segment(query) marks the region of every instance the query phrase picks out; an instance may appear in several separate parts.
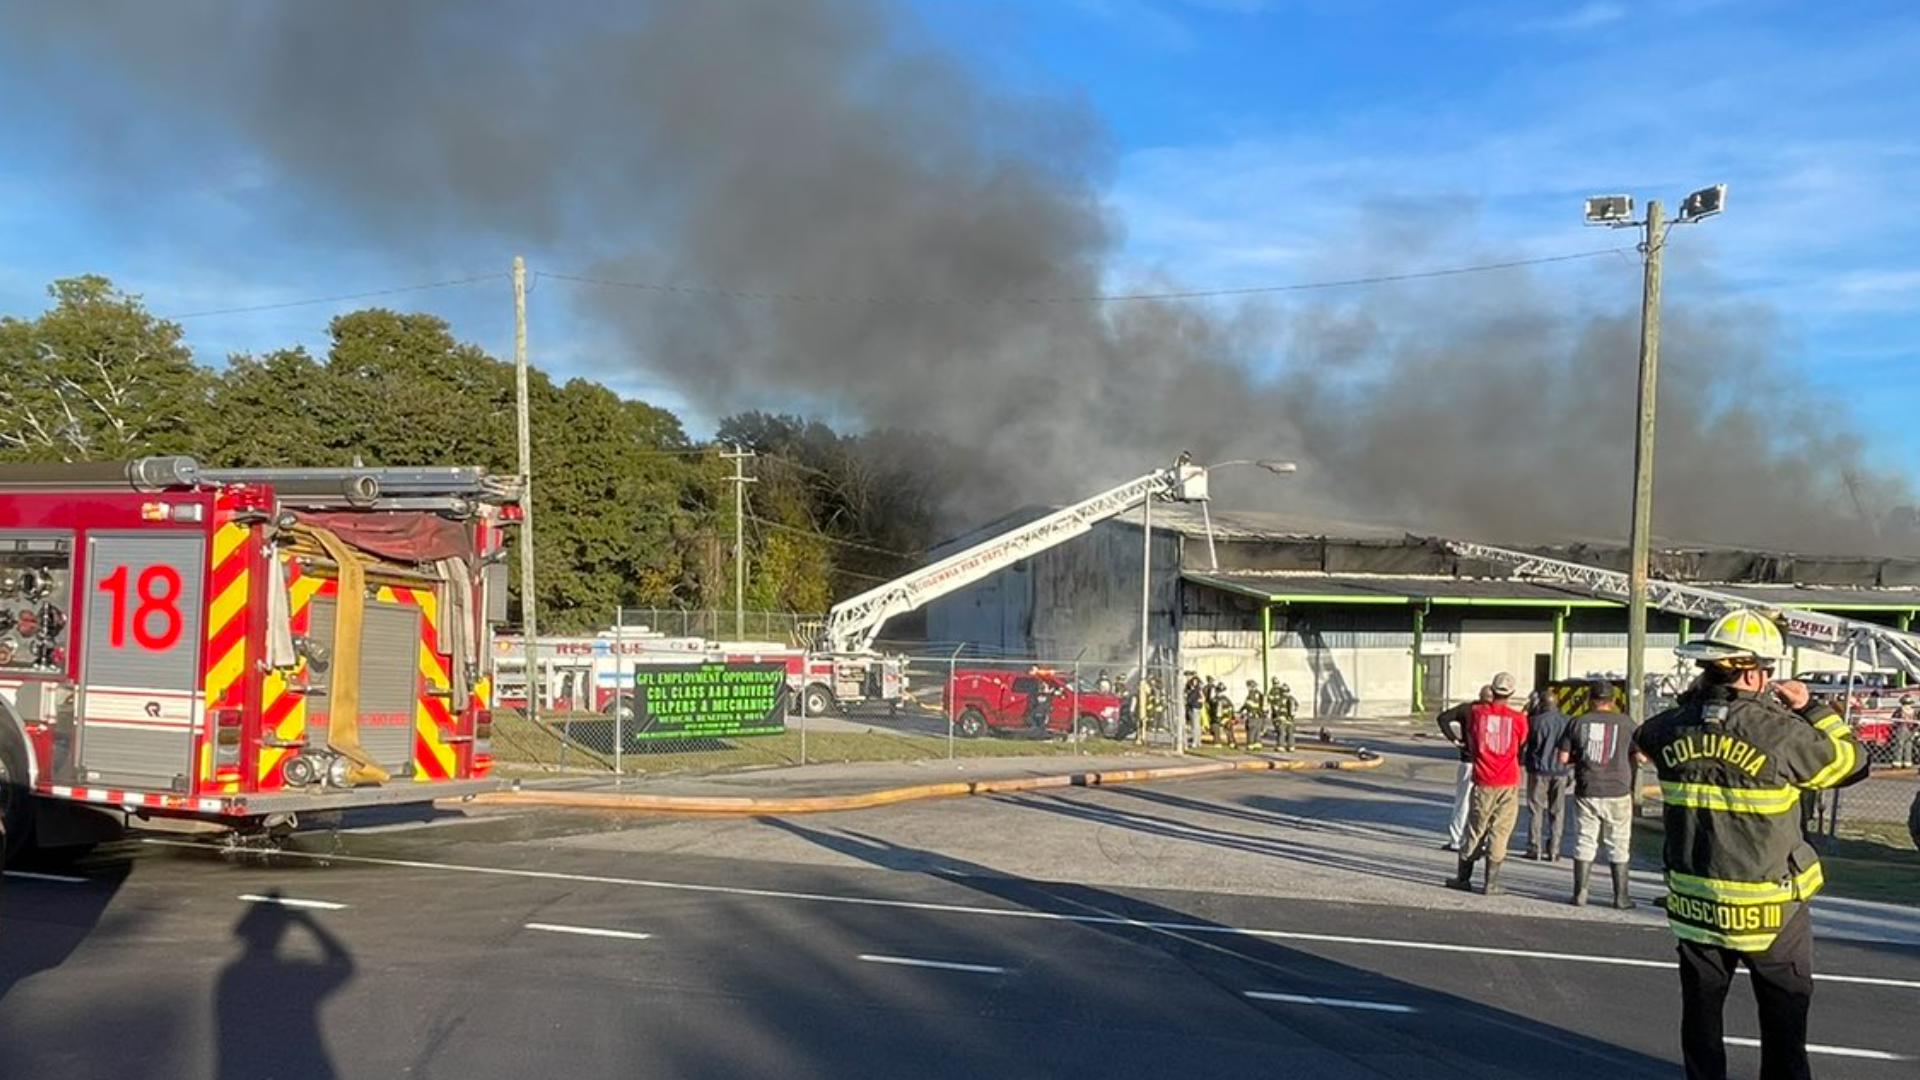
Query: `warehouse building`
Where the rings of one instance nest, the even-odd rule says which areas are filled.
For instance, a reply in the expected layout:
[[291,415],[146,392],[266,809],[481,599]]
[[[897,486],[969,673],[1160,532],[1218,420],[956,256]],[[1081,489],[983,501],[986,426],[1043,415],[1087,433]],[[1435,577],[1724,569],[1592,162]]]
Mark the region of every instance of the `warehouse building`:
[[[966,643],[974,653],[1130,668],[1137,662],[1141,628],[1143,562],[1150,562],[1146,626],[1153,663],[1225,679],[1237,691],[1249,679],[1280,678],[1319,717],[1407,715],[1471,696],[1495,671],[1511,671],[1524,687],[1556,677],[1624,673],[1627,667],[1626,610],[1614,602],[1509,577],[1506,566],[1460,558],[1441,539],[1345,522],[1307,522],[1294,515],[1214,510],[1209,521],[1197,504],[1163,504],[1153,507],[1149,550],[1143,550],[1143,516],[1138,509],[929,606],[926,632],[933,643]],[[1920,560],[1819,557],[1727,550],[1690,549],[1655,552],[1654,575],[1745,595],[1761,605],[1804,607],[1907,628],[1920,610]],[[1671,649],[1694,628],[1663,612],[1650,613],[1646,670],[1681,676]],[[1625,569],[1624,548],[1578,545],[1542,552],[1589,565]],[[1039,508],[992,522],[934,552],[953,551],[1045,512]],[[1844,667],[1841,659],[1809,651],[1793,658],[1796,671]]]

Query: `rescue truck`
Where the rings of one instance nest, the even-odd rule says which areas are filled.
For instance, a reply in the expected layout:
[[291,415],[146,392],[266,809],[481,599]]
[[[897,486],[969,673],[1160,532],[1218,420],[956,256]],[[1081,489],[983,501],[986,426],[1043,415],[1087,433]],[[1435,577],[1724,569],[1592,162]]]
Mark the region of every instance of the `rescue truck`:
[[490,631],[507,614],[503,533],[515,520],[521,480],[473,467],[209,469],[186,457],[155,457],[128,464],[0,465],[0,810],[10,855],[28,847],[80,847],[155,818],[191,819],[237,830],[290,829],[301,814],[471,795],[492,788]]
[[[795,701],[804,684],[804,651],[776,641],[716,641],[695,636],[670,636],[641,626],[607,630],[590,637],[540,637],[538,649],[543,708],[559,713],[594,712],[609,715],[631,695],[635,672],[642,667],[704,661],[728,664],[783,663],[787,669],[787,681]],[[493,639],[495,707],[523,709],[526,699],[526,650],[523,636],[503,633]]]

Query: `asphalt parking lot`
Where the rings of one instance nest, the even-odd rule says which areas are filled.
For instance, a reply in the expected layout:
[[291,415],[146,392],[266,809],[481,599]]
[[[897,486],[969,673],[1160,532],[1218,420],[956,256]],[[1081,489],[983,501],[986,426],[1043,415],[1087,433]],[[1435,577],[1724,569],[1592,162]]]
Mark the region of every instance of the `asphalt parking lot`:
[[[1677,996],[1670,941],[1655,911],[1565,907],[1566,868],[1513,863],[1513,895],[1492,899],[1439,889],[1450,858],[1435,848],[1444,792],[1422,768],[1397,773],[1274,775],[943,801],[793,818],[672,819],[519,811],[351,822],[345,831],[304,833],[282,854],[232,853],[190,841],[126,842],[60,872],[5,878],[0,904],[0,1075],[437,1076],[1055,1075],[1096,1069],[1133,1075],[1287,1074],[1320,1077],[1677,1076]],[[1903,909],[1825,904],[1813,1035],[1826,1076],[1911,1077],[1920,1037],[1904,1020],[1920,1003],[1920,937]],[[1749,993],[1735,989],[1728,1030],[1737,1040],[1756,1037]],[[1735,1066],[1754,1069],[1757,1052],[1736,1040]],[[1651,875],[1635,886],[1643,900],[1659,892]]]

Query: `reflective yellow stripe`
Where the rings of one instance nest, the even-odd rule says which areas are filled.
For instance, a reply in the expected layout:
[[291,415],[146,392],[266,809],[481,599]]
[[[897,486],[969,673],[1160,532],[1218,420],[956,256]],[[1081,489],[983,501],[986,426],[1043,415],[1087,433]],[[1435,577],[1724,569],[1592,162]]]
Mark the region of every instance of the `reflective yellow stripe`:
[[1835,760],[1811,778],[1804,785],[1810,788],[1821,788],[1833,786],[1852,772],[1858,760],[1855,745],[1851,738],[1844,734],[1847,730],[1842,722],[1839,733],[1828,731],[1828,737],[1835,750]]
[[1835,714],[1829,713],[1813,721],[1813,727],[1831,736],[1838,730],[1845,730],[1845,722],[1841,717]]
[[1670,919],[1670,928],[1677,938],[1698,943],[1728,948],[1744,952],[1764,952],[1777,937],[1778,933],[1750,934],[1727,934]]
[[1822,864],[1818,862],[1794,877],[1793,886],[1799,899],[1808,899],[1815,895],[1824,885],[1824,873]]
[[1668,886],[1674,892],[1729,904],[1781,903],[1795,899],[1795,890],[1790,886],[1772,882],[1747,882],[1705,878],[1669,871],[1667,875]]
[[1799,806],[1799,791],[1792,786],[1777,788],[1731,788],[1711,785],[1662,780],[1661,785],[1663,800],[1670,805],[1703,810],[1771,815],[1789,813]]

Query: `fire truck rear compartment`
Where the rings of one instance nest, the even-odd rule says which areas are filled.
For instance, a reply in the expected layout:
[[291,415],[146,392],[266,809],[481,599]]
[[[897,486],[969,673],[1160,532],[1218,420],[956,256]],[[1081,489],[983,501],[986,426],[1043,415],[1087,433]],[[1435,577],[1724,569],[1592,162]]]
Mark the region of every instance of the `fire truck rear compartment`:
[[[396,781],[412,777],[414,720],[420,690],[419,655],[421,636],[421,614],[416,606],[369,599],[365,604],[359,670],[360,693],[359,732],[360,744]],[[307,697],[310,748],[326,747],[329,719],[331,670],[314,672],[313,686]],[[312,601],[308,637],[322,644],[332,643],[338,604],[331,598],[321,597]]]

